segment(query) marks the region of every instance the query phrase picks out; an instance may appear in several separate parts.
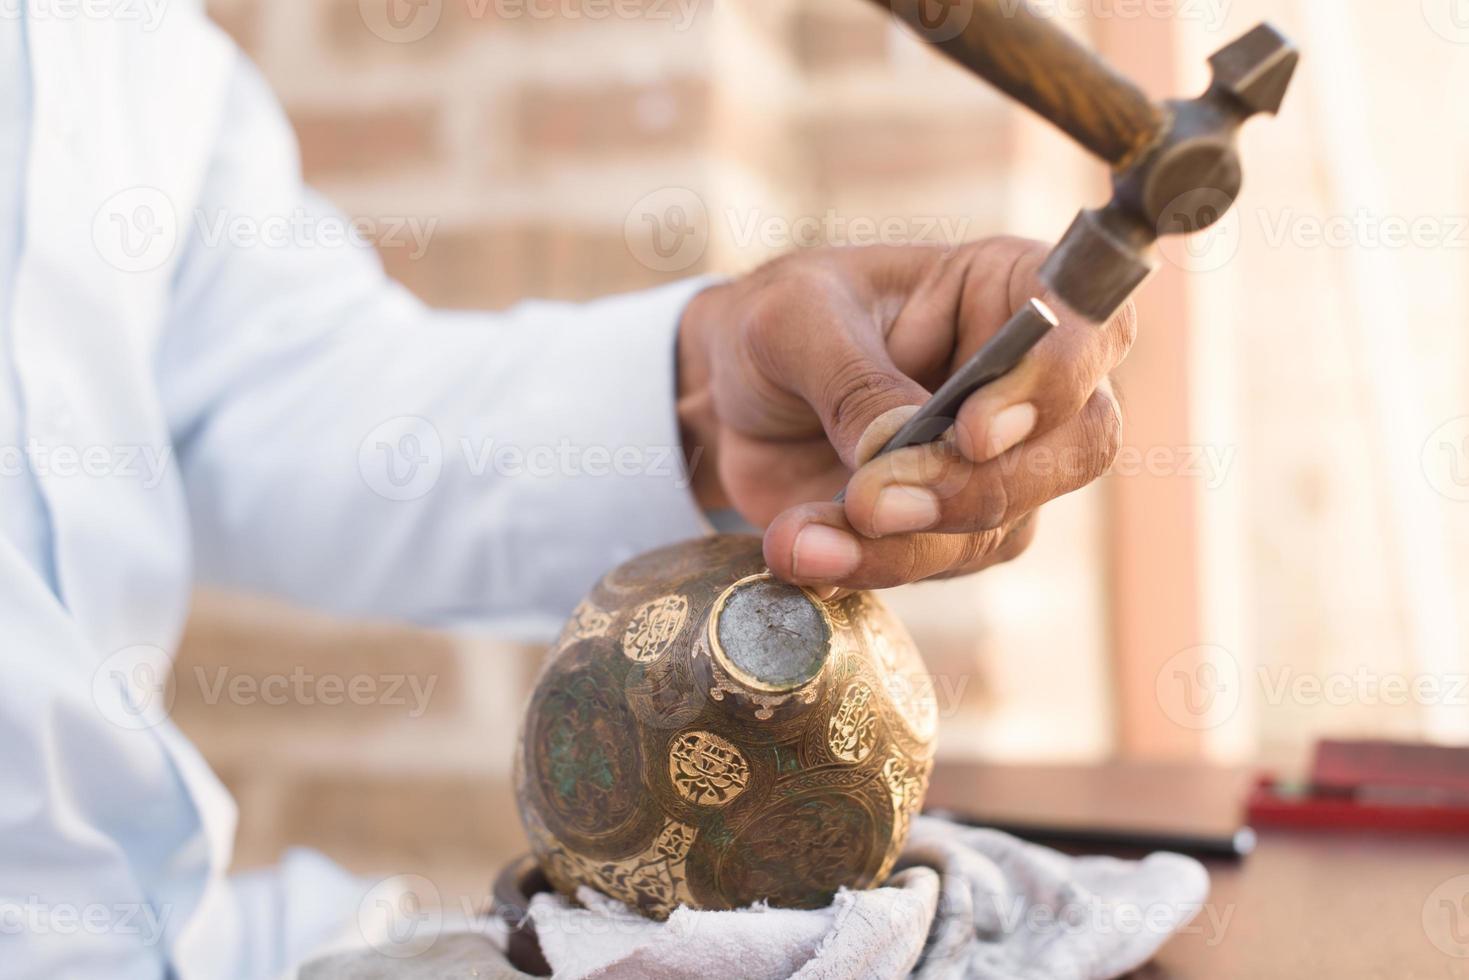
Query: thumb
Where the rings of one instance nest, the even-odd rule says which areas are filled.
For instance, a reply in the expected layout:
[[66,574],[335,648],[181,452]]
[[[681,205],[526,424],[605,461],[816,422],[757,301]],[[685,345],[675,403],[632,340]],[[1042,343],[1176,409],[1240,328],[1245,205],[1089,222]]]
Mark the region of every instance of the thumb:
[[883,349],[872,350],[853,346],[838,357],[824,357],[812,366],[812,382],[804,394],[819,416],[828,438],[847,468],[855,470],[874,455],[917,408],[928,400],[930,392],[897,369]]
[[857,465],[862,466],[871,461],[878,453],[921,408],[919,404],[905,404],[889,410],[880,415],[869,424],[860,437],[855,452]]

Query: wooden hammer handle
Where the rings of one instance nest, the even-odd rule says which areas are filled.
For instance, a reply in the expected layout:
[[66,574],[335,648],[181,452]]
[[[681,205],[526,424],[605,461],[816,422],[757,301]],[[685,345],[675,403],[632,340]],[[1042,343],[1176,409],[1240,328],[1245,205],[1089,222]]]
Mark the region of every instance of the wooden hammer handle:
[[948,56],[1060,128],[1087,149],[1116,168],[1126,165],[1156,140],[1164,124],[1163,111],[1125,77],[1034,9],[1029,0],[872,0],[891,11]]

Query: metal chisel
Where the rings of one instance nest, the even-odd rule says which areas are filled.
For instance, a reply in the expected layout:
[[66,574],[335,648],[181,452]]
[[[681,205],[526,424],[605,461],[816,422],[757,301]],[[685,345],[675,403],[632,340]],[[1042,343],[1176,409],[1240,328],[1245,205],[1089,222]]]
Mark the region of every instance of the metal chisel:
[[[939,441],[952,426],[963,403],[974,393],[1010,372],[1024,357],[1059,321],[1053,311],[1038,299],[1032,299],[944,383],[921,409],[900,428],[873,458],[877,458],[899,449]],[[834,500],[841,502],[846,494],[844,490]]]

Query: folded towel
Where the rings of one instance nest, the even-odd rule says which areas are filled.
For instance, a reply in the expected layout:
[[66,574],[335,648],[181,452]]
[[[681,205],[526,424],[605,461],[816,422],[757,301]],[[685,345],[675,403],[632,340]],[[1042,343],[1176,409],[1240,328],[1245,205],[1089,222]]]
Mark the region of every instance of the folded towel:
[[[1156,853],[1139,862],[1102,857],[1072,857],[990,830],[967,828],[941,819],[917,817],[897,871],[881,889],[840,892],[826,909],[803,911],[757,907],[736,911],[677,910],[664,922],[648,921],[617,902],[584,887],[575,904],[558,895],[536,895],[529,910],[544,952],[558,979],[578,980],[695,980],[736,976],[750,980],[846,980],[908,976],[931,980],[1110,980],[1140,967],[1202,908],[1208,892],[1208,875],[1198,862],[1178,854]],[[375,954],[348,954],[316,962],[301,973],[304,979],[445,976],[456,966],[472,965],[490,976],[518,976],[492,952],[504,939],[491,929],[472,953],[458,945],[459,957],[443,957],[437,947],[414,960],[387,960]]]

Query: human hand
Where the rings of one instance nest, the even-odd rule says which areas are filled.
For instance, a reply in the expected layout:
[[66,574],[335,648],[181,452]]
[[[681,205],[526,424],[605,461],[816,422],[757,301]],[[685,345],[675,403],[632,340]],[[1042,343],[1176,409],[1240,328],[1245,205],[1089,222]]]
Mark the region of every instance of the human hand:
[[[777,577],[830,594],[841,588],[876,588],[973,572],[1020,555],[1033,537],[1033,513],[1041,504],[1090,483],[1111,465],[1120,444],[1121,413],[1107,376],[1124,358],[1136,334],[1136,316],[1130,305],[1105,325],[1091,323],[1048,299],[1062,319],[1013,372],[969,397],[946,440],[871,458],[941,382],[992,336],[1025,301],[1043,293],[1036,275],[1046,247],[1015,238],[993,238],[954,249],[911,247],[817,249],[785,256],[738,280],[706,290],[691,302],[680,328],[679,411],[686,450],[694,460],[694,493],[705,509],[732,507],[764,532],[764,557]],[[845,484],[845,502],[830,501]]]

